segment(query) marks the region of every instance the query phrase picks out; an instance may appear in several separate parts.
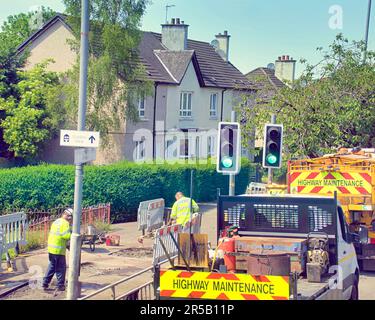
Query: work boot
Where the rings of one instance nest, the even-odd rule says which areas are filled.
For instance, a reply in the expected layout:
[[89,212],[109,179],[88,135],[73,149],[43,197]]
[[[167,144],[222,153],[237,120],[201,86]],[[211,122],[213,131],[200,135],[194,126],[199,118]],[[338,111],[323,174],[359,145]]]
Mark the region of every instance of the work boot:
[[65,286],[61,286],[57,288],[57,291],[64,292],[65,290]]

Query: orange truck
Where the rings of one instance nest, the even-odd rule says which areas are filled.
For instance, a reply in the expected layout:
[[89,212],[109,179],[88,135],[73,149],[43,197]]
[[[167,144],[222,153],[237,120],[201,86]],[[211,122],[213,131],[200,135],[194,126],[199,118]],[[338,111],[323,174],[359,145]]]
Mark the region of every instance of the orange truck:
[[368,233],[369,240],[367,244],[361,244],[356,247],[358,259],[363,270],[368,271],[375,271],[375,149],[340,149],[339,153],[327,155],[319,158],[296,160],[292,160],[288,162],[288,193],[304,195],[332,195],[337,191],[337,196],[345,215],[346,220],[352,232],[357,232],[360,226],[366,226]]

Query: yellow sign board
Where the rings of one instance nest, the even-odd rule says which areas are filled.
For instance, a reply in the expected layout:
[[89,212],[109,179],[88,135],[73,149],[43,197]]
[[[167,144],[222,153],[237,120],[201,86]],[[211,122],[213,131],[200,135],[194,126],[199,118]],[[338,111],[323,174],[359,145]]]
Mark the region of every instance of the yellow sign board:
[[336,190],[339,194],[360,195],[370,195],[372,190],[371,177],[368,173],[362,172],[330,172],[324,171],[320,172],[302,171],[295,171],[290,174],[290,183],[291,193],[310,194],[333,194]]
[[167,270],[168,271],[160,271],[160,297],[196,299],[231,300],[289,300],[290,293],[289,288],[289,276],[254,276],[246,274],[225,274],[205,272],[192,272]]

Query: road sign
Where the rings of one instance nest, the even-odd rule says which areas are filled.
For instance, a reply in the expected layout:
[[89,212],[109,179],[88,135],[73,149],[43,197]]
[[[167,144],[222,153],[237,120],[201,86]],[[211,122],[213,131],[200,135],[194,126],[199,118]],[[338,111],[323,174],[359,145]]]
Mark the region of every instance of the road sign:
[[75,150],[75,154],[74,161],[75,165],[79,164],[83,164],[96,160],[96,148],[79,148]]
[[228,273],[224,274],[205,272],[192,272],[169,270],[160,270],[160,296],[166,298],[175,298],[217,300],[289,300],[290,296],[290,285],[288,276],[279,276],[240,274],[234,274]]
[[62,130],[61,129],[60,136],[60,146],[74,147],[93,148],[97,148],[99,147],[100,137],[100,133],[98,132],[84,131]]

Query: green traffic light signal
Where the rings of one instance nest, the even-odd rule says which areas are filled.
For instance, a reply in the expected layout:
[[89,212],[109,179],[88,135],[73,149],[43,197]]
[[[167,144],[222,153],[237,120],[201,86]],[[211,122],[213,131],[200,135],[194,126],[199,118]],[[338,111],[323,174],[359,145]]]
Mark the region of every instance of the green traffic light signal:
[[267,162],[271,165],[272,165],[276,164],[278,159],[277,158],[275,155],[271,154],[267,156]]
[[233,165],[233,159],[228,157],[224,157],[222,160],[222,164],[224,168],[231,168]]
[[268,168],[280,168],[282,161],[282,150],[283,130],[283,126],[278,124],[265,124],[264,136],[263,159],[263,167]]

